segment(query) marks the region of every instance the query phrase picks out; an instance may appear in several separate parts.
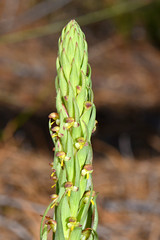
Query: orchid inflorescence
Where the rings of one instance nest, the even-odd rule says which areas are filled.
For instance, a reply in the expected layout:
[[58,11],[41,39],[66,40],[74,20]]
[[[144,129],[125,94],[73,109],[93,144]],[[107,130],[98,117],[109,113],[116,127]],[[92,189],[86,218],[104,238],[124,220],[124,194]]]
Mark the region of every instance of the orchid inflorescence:
[[[51,203],[46,210],[42,220],[41,229],[41,240],[46,240],[49,229],[53,231],[53,240],[74,240],[99,239],[96,232],[98,221],[98,217],[96,201],[97,194],[93,191],[92,174],[93,170],[92,161],[92,157],[91,134],[95,131],[97,122],[95,119],[96,115],[96,109],[93,100],[93,95],[91,77],[91,69],[88,63],[88,53],[87,44],[84,34],[75,20],[71,20],[64,28],[58,43],[58,55],[56,63],[57,72],[57,76],[55,80],[55,85],[57,94],[56,103],[57,113],[54,112],[49,115],[49,130],[54,143],[54,161],[50,164],[52,169],[51,178],[54,182],[52,188],[56,187],[56,193],[51,195]],[[50,208],[54,208],[53,218],[48,220],[43,226],[44,218]]]

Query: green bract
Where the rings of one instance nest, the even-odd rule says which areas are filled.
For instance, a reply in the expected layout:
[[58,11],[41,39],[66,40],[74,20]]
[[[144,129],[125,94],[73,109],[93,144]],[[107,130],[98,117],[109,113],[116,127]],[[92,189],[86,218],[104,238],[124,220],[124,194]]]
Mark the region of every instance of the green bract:
[[[52,187],[56,186],[56,193],[51,196],[52,202],[49,209],[54,207],[53,221],[49,220],[44,224],[44,230],[41,226],[41,239],[46,239],[46,227],[48,224],[53,232],[53,240],[98,239],[96,231],[98,222],[98,218],[95,192],[93,191],[92,176],[93,169],[92,164],[92,155],[91,136],[95,128],[96,123],[95,119],[96,115],[96,109],[93,101],[93,97],[91,77],[91,69],[88,63],[88,54],[87,43],[84,35],[76,21],[72,20],[64,28],[58,43],[58,55],[56,63],[57,75],[55,82],[57,95],[56,102],[57,113],[51,113],[49,116],[49,130],[55,146],[54,162],[51,164],[53,173],[52,171],[51,177],[55,183]],[[46,210],[45,215],[48,214]],[[43,221],[45,216],[43,216]]]

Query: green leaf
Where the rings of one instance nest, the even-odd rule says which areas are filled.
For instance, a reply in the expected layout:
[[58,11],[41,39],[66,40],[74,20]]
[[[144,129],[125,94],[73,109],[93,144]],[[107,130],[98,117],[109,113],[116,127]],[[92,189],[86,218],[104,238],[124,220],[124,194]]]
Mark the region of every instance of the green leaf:
[[69,33],[69,34],[72,38],[74,43],[78,40],[78,28],[76,24],[75,26],[75,21],[71,26]]
[[62,103],[61,96],[61,92],[59,88],[57,91],[56,103],[56,107],[58,114],[62,108]]
[[64,117],[65,112],[63,106],[65,105],[63,105],[61,110],[60,111],[59,115],[60,117],[60,126],[59,133],[63,134],[62,138],[61,136],[62,151],[66,152],[67,150],[67,129],[64,128],[64,124],[65,116]]
[[59,89],[59,85],[58,76],[56,76],[55,81],[55,88],[58,89]]
[[73,102],[74,94],[71,83],[69,81],[69,93],[67,103],[67,108],[69,115],[69,117],[73,117],[74,118],[73,106]]
[[91,88],[92,88],[91,74],[91,69],[90,64],[87,64],[87,70],[86,81],[86,85]]
[[61,63],[65,77],[68,82],[69,78],[69,77],[71,69],[71,63],[70,63],[66,54],[65,48],[64,50],[63,48],[61,55],[60,60],[61,58]]
[[65,164],[67,172],[67,177],[68,181],[69,181],[73,182],[74,174],[74,163],[73,148],[73,143],[71,135],[69,131],[67,131],[67,156],[71,158],[69,161],[65,162]]
[[58,183],[59,187],[59,195],[58,193],[59,197],[60,199],[63,195],[65,191],[64,185],[66,181],[67,182],[66,176],[66,172],[65,169],[63,169],[61,168],[58,180],[59,185]]
[[96,231],[98,224],[98,213],[96,201],[97,196],[95,196],[93,200],[94,202],[94,207],[92,204],[92,212],[94,208],[94,219],[93,226],[92,227],[94,231]]
[[60,67],[59,57],[57,57],[56,62],[56,66],[57,72],[58,70],[61,66]]
[[[57,72],[58,76],[59,87],[61,91],[62,95],[62,96],[66,96],[68,91],[68,84],[64,76],[63,70],[61,66]],[[57,84],[56,87],[57,89]]]
[[43,224],[45,217],[50,209],[52,205],[52,202],[51,202],[46,209],[44,213],[41,221],[40,232],[40,240],[42,240],[43,234]]
[[[72,135],[73,141],[79,137],[81,137],[82,132],[81,131],[81,127],[79,126],[77,127],[73,127],[72,130]],[[77,103],[78,102],[74,99],[76,98],[73,98],[74,111],[75,115],[75,121],[78,123],[80,123],[79,110]]]
[[82,135],[81,127],[79,126],[77,127],[73,127],[72,130],[72,137],[75,144],[77,138],[81,137]]
[[81,68],[85,75],[86,75],[87,71],[88,57],[88,55],[86,51],[84,49],[83,56],[82,67]]
[[87,179],[86,178],[81,176],[80,183],[80,200],[84,194],[84,193],[86,190],[87,183]]
[[86,82],[85,76],[82,72],[81,77],[82,75],[82,87],[80,92],[77,96],[76,98],[79,109],[79,111],[80,117],[84,108],[84,103],[86,100],[86,85],[85,80]]
[[80,52],[78,43],[76,41],[75,48],[75,52],[74,57],[76,66],[79,73],[80,73],[81,66],[82,60]]
[[84,120],[82,120],[81,123],[81,125],[83,129],[83,137],[86,139],[87,143],[90,142],[90,137],[88,131],[88,127]]
[[88,56],[88,48],[87,41],[85,39],[85,35],[82,31],[84,42],[84,49],[86,52]]
[[62,204],[63,200],[61,199],[57,208],[56,221],[57,219],[57,227],[55,235],[55,240],[65,240],[63,229],[62,221],[61,218],[62,220],[61,212],[62,208]]
[[82,167],[85,163],[87,156],[89,148],[88,146],[85,146],[77,152],[77,158],[79,162],[80,168],[81,171]]
[[75,184],[78,188],[79,187],[80,181],[80,168],[79,161],[77,157],[77,153],[76,155],[75,160]]
[[61,201],[62,201],[61,206],[61,220],[63,227],[63,228],[65,239],[68,239],[69,235],[69,228],[67,226],[67,221],[71,214],[70,209],[68,202],[68,198],[67,200],[68,197],[65,195],[64,195]]
[[91,236],[90,236],[88,240],[98,240],[99,239],[97,234],[96,231],[92,230]]
[[93,186],[92,185],[90,195],[88,201],[84,206],[83,211],[81,214],[81,218],[79,220],[79,216],[78,214],[78,219],[80,222],[80,223],[83,227],[87,218],[87,214],[89,207],[91,203],[90,203],[92,195],[93,190]]
[[45,224],[43,229],[42,236],[42,240],[47,240],[48,231],[47,226],[47,224]]
[[77,214],[79,206],[80,195],[80,191],[78,190],[77,192],[73,192],[72,190],[71,195],[69,198],[70,198],[69,201],[70,199],[71,212],[71,216],[76,217],[77,217]]
[[85,205],[84,200],[85,199],[81,197],[80,203],[79,206],[79,210],[77,216],[77,221],[80,221],[83,211],[84,205]]
[[86,224],[85,225],[85,230],[87,228],[91,228],[92,222],[92,213],[93,215],[92,208],[92,204],[90,204],[87,214]]
[[70,77],[69,78],[72,85],[73,89],[75,93],[74,93],[76,96],[76,86],[79,85],[80,80],[79,77],[79,72],[77,71],[77,67],[75,61],[75,59],[73,59],[71,66],[71,70]]
[[71,232],[70,239],[71,240],[80,240],[82,229],[79,227],[78,227],[74,228],[75,229]]
[[61,108],[63,115],[64,118],[70,117],[69,116],[68,112],[64,104],[62,104],[62,110]]
[[68,56],[68,47],[70,36],[69,31],[65,31],[65,34],[63,38],[61,39],[63,39],[62,44],[62,48],[65,48]]
[[70,31],[71,25],[71,20],[63,29],[62,31],[61,38],[64,40],[66,36],[66,34]]
[[68,42],[66,45],[64,42],[64,46],[66,49],[67,56],[70,62],[71,64],[74,56],[74,53],[75,49],[74,51],[75,45],[75,43],[73,41],[71,36],[67,36],[68,40]]
[[82,116],[81,117],[81,124],[83,132],[84,134],[86,131],[86,125],[85,127],[84,122],[87,126],[88,125],[91,113],[92,107],[89,109],[85,109],[85,110]]
[[85,163],[88,164],[92,164],[93,155],[93,151],[91,145],[91,143],[89,143],[88,146],[88,151],[87,158]]
[[[74,217],[78,216],[77,215],[79,205],[80,195],[80,190],[76,191],[78,192],[73,192],[72,190],[70,198],[71,214]],[[80,169],[79,162],[77,158],[77,154],[75,160],[75,171],[74,178],[75,176],[75,181],[74,185],[79,188],[80,180]]]
[[[60,58],[61,55],[63,50],[62,41],[62,36],[61,36],[58,41],[58,57]],[[60,67],[61,65],[61,63],[59,62]],[[57,63],[56,66],[57,68]],[[63,33],[63,30],[62,31]]]
[[88,129],[89,137],[90,138],[95,124],[96,112],[96,108],[94,104],[93,105],[91,115],[88,125]]
[[91,87],[88,87],[88,100],[93,103],[94,97],[93,96],[93,92]]
[[85,43],[83,42],[86,42],[82,35],[80,34],[79,33],[78,43],[79,51],[81,60],[81,64],[82,64],[84,49],[85,51]]
[[78,105],[76,100],[75,99],[74,97],[73,100],[74,107],[75,117],[75,121],[79,123],[80,118],[79,105]]

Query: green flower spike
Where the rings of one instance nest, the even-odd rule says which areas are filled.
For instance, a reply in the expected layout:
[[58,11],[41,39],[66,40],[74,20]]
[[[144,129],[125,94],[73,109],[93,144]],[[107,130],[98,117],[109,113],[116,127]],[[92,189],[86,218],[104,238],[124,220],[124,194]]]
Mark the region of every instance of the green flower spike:
[[[55,181],[56,191],[51,197],[52,201],[46,210],[42,219],[41,228],[41,240],[47,240],[46,229],[48,223],[53,233],[52,240],[97,240],[98,238],[96,231],[98,223],[98,215],[96,201],[97,194],[93,191],[92,174],[93,170],[92,163],[92,155],[91,134],[95,131],[97,121],[95,120],[96,114],[96,109],[93,100],[93,95],[91,77],[91,68],[88,62],[88,49],[84,34],[75,20],[71,20],[64,28],[58,42],[58,54],[56,62],[57,75],[55,80],[56,94],[57,92],[56,103],[57,114],[54,112],[49,115],[49,129],[54,145],[54,160],[51,166],[52,170],[51,179]],[[51,219],[46,224],[42,224],[49,209],[54,207],[53,221],[56,221],[56,227],[53,227]]]

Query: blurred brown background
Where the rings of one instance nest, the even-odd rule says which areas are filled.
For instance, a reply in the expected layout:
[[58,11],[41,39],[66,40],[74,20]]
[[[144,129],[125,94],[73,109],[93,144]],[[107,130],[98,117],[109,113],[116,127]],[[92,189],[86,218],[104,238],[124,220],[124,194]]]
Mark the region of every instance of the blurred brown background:
[[81,26],[86,36],[89,47],[89,59],[92,69],[92,75],[93,87],[97,109],[98,128],[92,139],[94,151],[94,186],[99,195],[98,199],[99,217],[98,233],[101,240],[160,240],[160,234],[160,96],[160,0],[87,0],[83,1],[63,0],[1,0],[0,5],[0,127],[0,209],[0,240],[34,240],[39,239],[40,216],[50,201],[49,196],[52,192],[51,186],[49,162],[53,160],[52,145],[48,130],[48,114],[55,110],[55,98],[54,79],[56,75],[55,63],[57,52],[57,41],[63,26],[71,19],[75,18]]

